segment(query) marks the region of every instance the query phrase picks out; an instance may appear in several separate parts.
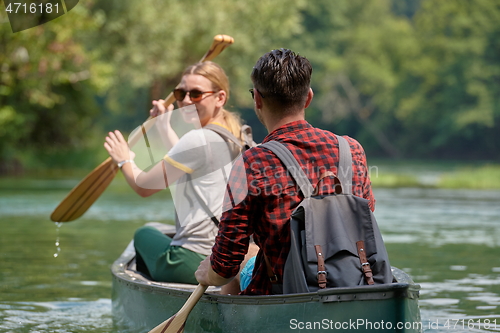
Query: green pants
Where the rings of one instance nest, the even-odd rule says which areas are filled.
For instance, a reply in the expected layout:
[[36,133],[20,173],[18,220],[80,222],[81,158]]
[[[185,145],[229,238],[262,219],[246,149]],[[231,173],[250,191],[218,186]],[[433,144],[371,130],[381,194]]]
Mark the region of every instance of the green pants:
[[148,275],[155,281],[183,283],[198,284],[194,274],[200,263],[206,256],[184,248],[170,245],[172,239],[161,232],[157,229],[149,226],[140,227],[135,233],[134,238],[134,243],[136,254],[137,270]]

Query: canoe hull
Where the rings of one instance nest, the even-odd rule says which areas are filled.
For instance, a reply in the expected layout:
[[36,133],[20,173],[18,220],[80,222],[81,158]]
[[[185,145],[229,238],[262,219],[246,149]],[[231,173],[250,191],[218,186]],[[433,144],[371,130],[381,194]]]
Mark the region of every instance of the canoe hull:
[[[286,304],[264,304],[254,305],[259,301],[252,300],[252,304],[225,304],[217,302],[219,297],[204,296],[192,311],[186,323],[185,332],[281,332],[291,330],[302,332],[317,329],[357,330],[355,332],[421,332],[421,324],[417,305],[412,301],[404,297],[389,297],[385,299],[377,299],[357,301],[334,301],[325,303],[315,300],[305,302]],[[154,293],[125,286],[124,289],[114,285],[113,310],[115,324],[120,331],[139,332],[147,332],[177,312],[185,302],[189,294],[177,295],[162,292]],[[395,329],[398,322],[404,325],[399,331]]]
[[[186,323],[184,332],[212,332],[217,333],[228,332],[282,332],[286,331],[305,332],[316,330],[353,330],[357,332],[422,332],[422,327],[418,305],[419,287],[403,272],[397,269],[392,269],[398,283],[386,285],[328,289],[316,293],[264,296],[239,296],[219,295],[215,289],[209,289],[192,311]],[[177,312],[183,305],[195,286],[158,283],[147,280],[127,268],[134,254],[129,248],[112,266],[113,279],[112,286],[113,316],[115,327],[121,332],[147,332]]]

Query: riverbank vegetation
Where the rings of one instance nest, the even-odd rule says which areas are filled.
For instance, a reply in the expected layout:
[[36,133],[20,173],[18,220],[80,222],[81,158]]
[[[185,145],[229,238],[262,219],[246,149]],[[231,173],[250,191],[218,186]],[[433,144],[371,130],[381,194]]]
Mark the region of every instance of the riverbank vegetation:
[[[487,162],[478,162],[470,163],[450,161],[430,160],[407,160],[377,159],[369,164],[369,174],[374,188],[397,188],[406,187],[455,189],[500,190],[500,165]],[[97,165],[95,161],[103,161],[107,156],[103,148],[76,153],[55,155],[48,157],[41,159],[45,162],[39,166],[32,164],[34,160],[25,159],[29,168],[21,173],[0,176],[0,188],[6,186],[14,188],[20,184],[26,179],[38,179],[42,180],[59,179],[67,179],[64,183],[68,190],[72,188],[82,179]],[[121,191],[129,190],[122,175],[118,172],[114,186]]]
[[477,168],[472,168],[470,167],[462,168],[453,173],[445,174],[441,177],[438,183],[438,187],[461,189],[500,189],[500,165],[494,165],[490,164]]
[[370,177],[374,188],[381,187],[412,187],[435,188],[458,189],[500,189],[500,164],[478,163],[471,164],[447,162],[448,163],[426,161],[425,163],[412,161],[401,161],[395,166],[388,166],[387,161],[383,161],[381,166],[370,166]]

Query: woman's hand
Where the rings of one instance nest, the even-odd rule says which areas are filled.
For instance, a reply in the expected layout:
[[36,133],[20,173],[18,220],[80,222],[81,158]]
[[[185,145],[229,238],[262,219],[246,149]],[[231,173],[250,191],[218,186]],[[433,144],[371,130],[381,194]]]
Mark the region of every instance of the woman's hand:
[[165,100],[159,99],[161,100],[154,100],[152,101],[153,107],[150,111],[150,116],[153,118],[166,113],[169,112],[173,111],[174,107],[173,104],[171,104],[166,108],[164,105]]
[[170,123],[174,108],[173,104],[168,105],[165,109],[164,103],[165,101],[160,99],[152,101],[153,107],[150,111],[151,118],[158,117],[156,120],[156,125],[166,149],[166,151],[170,150],[179,140],[178,136],[172,128]]
[[120,131],[116,130],[113,132],[109,132],[105,140],[104,147],[108,152],[110,156],[116,164],[125,160],[133,159],[129,150],[129,147],[127,142],[124,138]]

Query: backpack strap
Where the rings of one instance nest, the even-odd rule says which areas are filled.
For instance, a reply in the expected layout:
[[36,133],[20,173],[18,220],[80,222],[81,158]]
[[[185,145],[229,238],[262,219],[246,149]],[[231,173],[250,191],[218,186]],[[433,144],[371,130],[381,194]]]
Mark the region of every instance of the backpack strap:
[[244,143],[246,150],[251,148],[257,146],[256,142],[253,140],[253,136],[252,129],[249,125],[245,124],[241,126],[241,133]]
[[370,266],[369,262],[368,262],[364,248],[365,247],[364,243],[365,242],[361,240],[357,242],[356,243],[357,250],[358,252],[358,256],[360,260],[362,270],[365,277],[365,280],[369,286],[374,284],[373,273]]
[[193,184],[192,183],[192,178],[190,174],[187,174],[187,182],[191,187],[193,191],[198,202],[201,206],[205,212],[210,218],[217,227],[219,226],[219,221],[203,199],[200,196],[196,191]]
[[314,247],[316,252],[317,258],[317,277],[318,285],[320,289],[325,289],[327,284],[327,277],[326,279],[327,274],[325,266],[325,261],[321,245],[315,245]]
[[273,271],[271,264],[268,258],[264,252],[263,254],[265,261],[267,274],[271,283],[274,284],[278,282],[278,279],[276,275]]
[[236,144],[241,150],[242,146],[241,141],[234,136],[230,131],[223,127],[212,123],[203,127],[204,129],[208,129],[213,131],[218,134],[225,140],[229,140]]
[[352,194],[352,179],[353,175],[352,166],[352,155],[349,144],[346,139],[341,136],[337,135],[336,136],[339,142],[339,158],[338,177],[341,183],[342,189],[342,194]]
[[[216,133],[220,135],[225,141],[230,141],[237,145],[240,150],[244,147],[239,140],[230,131],[223,127],[212,123],[205,126],[203,128],[211,130]],[[191,186],[197,200],[205,212],[210,218],[216,226],[219,226],[219,221],[215,215],[211,210],[206,203],[200,196],[196,191],[192,182],[191,174],[187,174],[187,181]],[[251,128],[247,125],[242,125],[242,132],[243,130],[246,141],[248,139],[252,141],[247,144],[247,148],[250,148],[250,146],[254,146],[255,144],[252,139]]]
[[270,150],[280,159],[296,182],[297,183],[305,198],[311,197],[314,189],[307,176],[302,169],[300,165],[288,148],[281,143],[276,141],[270,141],[259,145],[262,147],[264,147]]
[[[216,133],[220,135],[225,141],[230,141],[236,144],[242,150],[242,144],[230,131],[223,127],[215,124],[209,124],[203,127],[203,128],[211,130]],[[191,174],[187,174],[187,181],[190,185],[193,191],[198,202],[206,213],[214,223],[217,226],[219,226],[219,220],[215,216],[215,215],[208,206],[207,204],[200,196],[196,191],[192,182]],[[210,145],[207,146],[210,147]]]

